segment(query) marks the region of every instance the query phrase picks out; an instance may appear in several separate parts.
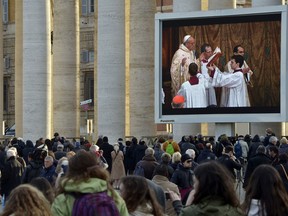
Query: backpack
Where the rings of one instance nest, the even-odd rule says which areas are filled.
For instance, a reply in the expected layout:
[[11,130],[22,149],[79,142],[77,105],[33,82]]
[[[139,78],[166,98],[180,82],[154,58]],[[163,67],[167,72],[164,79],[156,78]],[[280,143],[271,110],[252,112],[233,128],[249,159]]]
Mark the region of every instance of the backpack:
[[145,177],[145,175],[144,168],[139,164],[137,164],[134,171],[134,175],[136,175],[140,176]]
[[169,155],[173,155],[174,151],[174,148],[171,142],[169,142],[166,148],[166,153],[171,154]]
[[113,199],[107,193],[107,191],[103,191],[101,192],[85,194],[80,194],[76,196],[72,194],[75,198],[72,211],[72,216],[80,216],[78,215],[93,216],[101,215],[106,216],[120,216],[120,214],[118,209]]
[[235,144],[234,149],[234,150],[236,158],[238,158],[242,157],[242,148],[240,142],[239,141]]

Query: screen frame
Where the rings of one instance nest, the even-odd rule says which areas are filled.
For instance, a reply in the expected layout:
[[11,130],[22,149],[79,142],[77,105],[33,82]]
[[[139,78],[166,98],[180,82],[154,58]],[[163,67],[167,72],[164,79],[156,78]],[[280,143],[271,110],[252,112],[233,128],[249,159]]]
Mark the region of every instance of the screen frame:
[[[177,13],[157,13],[155,16],[155,80],[155,123],[192,123],[213,122],[217,123],[236,122],[283,122],[287,121],[288,96],[287,91],[288,76],[287,75],[288,68],[287,61],[287,53],[288,49],[287,40],[287,25],[288,21],[287,14],[288,5],[283,5],[279,6],[259,7],[251,8],[229,9],[222,10],[200,11]],[[255,113],[251,114],[247,113],[239,114],[230,113],[212,114],[182,114],[172,115],[174,114],[163,115],[162,110],[162,54],[162,40],[163,22],[168,21],[173,21],[189,19],[231,17],[252,15],[267,15],[280,14],[281,16],[281,43],[280,51],[281,55],[280,64],[280,112],[276,113]]]

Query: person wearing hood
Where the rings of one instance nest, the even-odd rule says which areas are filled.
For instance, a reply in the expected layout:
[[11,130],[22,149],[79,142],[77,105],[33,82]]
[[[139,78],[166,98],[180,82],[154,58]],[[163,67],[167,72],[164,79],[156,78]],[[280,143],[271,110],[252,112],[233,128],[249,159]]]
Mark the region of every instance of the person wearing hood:
[[3,170],[2,169],[1,183],[1,187],[2,193],[1,191],[2,196],[4,195],[6,200],[7,200],[9,196],[11,191],[19,185],[21,184],[21,180],[24,170],[23,166],[22,165],[16,158],[16,153],[14,150],[10,149],[8,149],[6,153],[7,159],[6,163]]
[[[55,199],[52,204],[51,211],[52,209],[52,215],[62,216],[60,215],[72,215],[74,203],[78,198],[74,194],[82,195],[89,194],[106,192],[109,197],[111,197],[114,203],[111,202],[111,207],[116,206],[119,212],[119,215],[127,216],[129,215],[126,206],[125,201],[121,197],[112,187],[109,183],[109,174],[101,165],[101,161],[99,157],[95,157],[95,154],[88,152],[84,150],[79,150],[74,157],[70,158],[68,166],[70,166],[66,174],[60,182],[57,194]],[[106,206],[106,209],[109,209],[109,206]]]

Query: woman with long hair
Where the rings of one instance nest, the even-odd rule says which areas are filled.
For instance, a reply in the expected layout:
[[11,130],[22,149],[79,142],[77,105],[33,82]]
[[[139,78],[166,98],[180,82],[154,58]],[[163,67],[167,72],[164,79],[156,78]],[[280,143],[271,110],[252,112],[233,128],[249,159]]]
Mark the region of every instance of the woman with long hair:
[[161,210],[162,208],[158,202],[154,192],[149,187],[147,181],[144,177],[132,175],[129,176],[121,178],[120,189],[120,194],[123,198],[125,200],[128,211],[130,215],[131,216],[160,216],[164,215]]
[[129,215],[123,199],[117,194],[109,183],[109,174],[101,165],[101,161],[99,157],[92,153],[84,150],[79,150],[76,155],[69,159],[68,171],[61,181],[58,188],[57,195],[52,205],[52,211],[53,215],[72,215],[73,211],[74,201],[79,200],[78,198],[85,195],[107,192],[107,196],[111,197],[116,205],[120,215]]
[[3,212],[2,211],[1,216],[23,216],[21,215],[30,216],[35,216],[33,215],[42,216],[49,216],[53,215],[51,213],[50,206],[49,202],[40,191],[36,188],[32,186],[27,184],[23,184],[15,188],[11,193],[8,200],[5,205]]
[[288,196],[281,178],[279,174],[275,168],[270,165],[259,165],[254,171],[251,176],[250,180],[246,189],[245,199],[243,204],[243,208],[248,216],[281,216],[288,215]]
[[177,213],[183,216],[206,215],[220,216],[231,215],[236,216],[240,216],[244,215],[240,207],[240,204],[235,191],[234,187],[233,180],[227,169],[217,161],[208,161],[210,162],[205,162],[196,167],[194,171],[194,189],[190,193],[185,207],[183,209],[180,201],[180,197],[175,195],[172,191],[169,191],[175,209]]

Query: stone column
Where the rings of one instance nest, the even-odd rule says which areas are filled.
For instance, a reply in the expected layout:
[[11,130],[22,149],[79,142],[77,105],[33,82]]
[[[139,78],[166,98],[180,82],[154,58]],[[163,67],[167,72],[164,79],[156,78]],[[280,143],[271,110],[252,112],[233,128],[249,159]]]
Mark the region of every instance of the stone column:
[[16,40],[15,45],[16,46],[15,51],[16,61],[15,68],[15,102],[16,136],[25,138],[25,140],[30,139],[35,142],[39,137],[51,137],[51,51],[50,13],[50,1],[42,0],[24,0],[22,1],[15,1],[16,5],[16,32],[15,36]]
[[102,0],[98,0],[98,24],[97,59],[98,63],[97,74],[97,106],[95,112],[97,112],[97,132],[108,137],[110,143],[114,143],[120,137],[124,137],[125,133],[125,1],[123,0],[112,1]]
[[209,0],[208,6],[208,10],[214,10],[227,9],[236,8],[236,0]]
[[[278,138],[280,138],[282,134],[281,125],[281,123],[270,123],[264,122],[262,123],[251,123],[251,135],[253,136],[256,134],[261,135],[265,135],[265,129],[267,128],[271,128],[274,132]],[[267,6],[277,5],[281,5],[283,1],[279,0],[252,0],[252,7]]]
[[129,111],[129,119],[130,135],[139,138],[142,136],[152,136],[156,134],[156,127],[154,121],[154,43],[154,16],[156,8],[155,1],[148,1],[130,0],[130,32],[129,67],[130,71],[129,76],[129,82],[130,89],[128,90],[130,95]]
[[0,137],[2,137],[4,128],[3,127],[3,100],[4,102],[3,93],[3,88],[4,84],[3,81],[4,77],[3,70],[3,60],[2,62],[3,56],[3,24],[2,20],[3,14],[3,6],[4,5],[0,4],[0,19],[1,17],[0,26],[0,69],[1,67],[0,74],[0,86],[2,89],[2,90],[0,94]]
[[271,128],[272,130],[279,139],[282,135],[282,127],[281,123],[266,123],[260,122],[262,123],[250,123],[251,125],[251,133],[252,137],[257,134],[260,136],[265,136],[265,131],[267,128]]
[[252,0],[252,7],[267,6],[278,5],[282,5],[282,0]]
[[68,137],[79,137],[80,133],[80,54],[80,43],[79,14],[79,0],[54,0],[54,19],[53,42],[53,118],[53,132],[59,132],[59,134]]
[[[198,133],[202,133],[201,130],[201,124],[197,124],[193,123],[195,124],[173,124],[173,130],[174,140],[178,141],[179,142],[180,141],[182,136],[185,135],[194,135]],[[180,12],[197,11],[201,11],[201,0],[196,0],[192,1],[186,0],[174,0],[173,3],[173,12]]]
[[192,0],[194,1],[188,0],[174,0],[173,3],[173,12],[185,12],[196,11],[200,11],[201,9],[201,0]]

